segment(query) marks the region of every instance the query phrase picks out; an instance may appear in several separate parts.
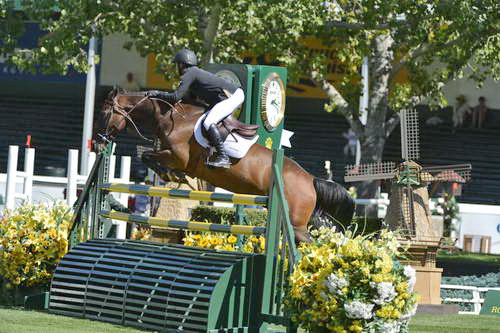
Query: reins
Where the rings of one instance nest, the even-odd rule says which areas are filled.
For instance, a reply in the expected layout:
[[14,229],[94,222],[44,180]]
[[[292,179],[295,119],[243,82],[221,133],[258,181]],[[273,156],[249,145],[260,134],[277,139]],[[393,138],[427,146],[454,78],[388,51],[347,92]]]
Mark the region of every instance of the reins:
[[130,122],[137,133],[142,139],[148,142],[152,143],[155,141],[145,137],[141,132],[138,127],[130,116],[130,115],[136,108],[139,105],[144,101],[150,97],[146,96],[145,96],[128,111],[125,111],[123,107],[116,101],[116,95],[113,99],[113,111],[115,111],[122,115],[125,118],[122,120],[127,120]]
[[[137,107],[147,99],[160,101],[168,105],[171,111],[176,112],[185,120],[185,117],[175,106],[168,102],[162,99],[145,96],[138,102],[128,111],[125,111],[125,107],[121,106],[117,101],[117,95],[113,99],[113,103],[112,108],[113,112],[116,112],[123,116],[125,121],[129,121],[138,135],[144,140],[151,143],[155,141],[145,137],[141,132],[139,128],[134,121],[130,115]],[[137,95],[129,95],[132,96],[139,96]],[[128,95],[123,95],[126,96]]]

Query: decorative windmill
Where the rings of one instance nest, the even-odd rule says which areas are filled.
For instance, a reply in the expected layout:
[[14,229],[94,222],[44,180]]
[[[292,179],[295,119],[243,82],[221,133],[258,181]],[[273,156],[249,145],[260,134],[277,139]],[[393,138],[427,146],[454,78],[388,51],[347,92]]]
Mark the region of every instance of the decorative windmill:
[[345,182],[384,180],[385,179],[392,180],[390,203],[387,211],[386,222],[392,230],[400,229],[413,246],[419,244],[434,247],[438,246],[441,236],[433,225],[430,211],[428,206],[429,198],[427,187],[431,182],[449,182],[464,183],[470,179],[471,164],[448,165],[431,167],[423,167],[414,161],[419,159],[418,115],[416,110],[400,112],[402,162],[396,167],[396,162],[384,162],[354,166],[350,165],[346,166]]

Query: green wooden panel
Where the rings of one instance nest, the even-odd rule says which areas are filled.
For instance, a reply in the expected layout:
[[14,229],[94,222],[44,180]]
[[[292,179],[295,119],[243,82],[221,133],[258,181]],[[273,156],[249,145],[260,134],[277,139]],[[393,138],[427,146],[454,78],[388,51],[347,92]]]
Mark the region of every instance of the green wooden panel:
[[259,132],[259,143],[271,149],[277,149],[280,145],[281,136],[284,125],[284,117],[285,99],[287,79],[287,69],[283,67],[271,66],[256,66],[256,70],[254,86],[254,97],[252,115],[252,123],[260,125]]
[[484,304],[483,305],[480,312],[481,315],[495,315],[500,316],[500,290],[489,290],[487,293]]
[[259,137],[259,143],[271,149],[279,148],[282,132],[284,125],[284,114],[286,95],[287,73],[287,69],[283,67],[273,66],[260,66],[229,64],[210,64],[205,68],[211,72],[228,79],[241,85],[245,93],[245,102],[238,119],[249,124],[256,124],[261,126],[258,131]]

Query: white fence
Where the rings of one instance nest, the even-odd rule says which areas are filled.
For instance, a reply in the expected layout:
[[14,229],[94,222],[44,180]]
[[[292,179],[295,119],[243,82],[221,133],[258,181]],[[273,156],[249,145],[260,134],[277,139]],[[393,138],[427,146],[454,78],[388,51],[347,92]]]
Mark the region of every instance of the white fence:
[[[24,169],[18,171],[18,164],[19,146],[9,146],[9,150],[7,170],[7,174],[0,174],[0,183],[5,183],[5,208],[12,209],[21,201],[30,201],[34,200],[35,192],[34,188],[37,188],[39,192],[44,192],[46,199],[56,199],[62,195],[64,189],[66,192],[66,202],[70,207],[76,202],[78,187],[82,187],[85,183],[88,175],[82,175],[78,173],[79,150],[68,150],[67,177],[58,177],[34,175],[35,155],[35,148],[25,148]],[[120,177],[115,177],[116,156],[112,155],[110,161],[110,171],[109,182],[130,183],[131,158],[128,156],[122,156],[121,160]],[[113,221],[117,226],[117,238],[125,238],[126,222],[118,221]],[[117,195],[117,200],[127,207],[129,194],[121,193]],[[88,166],[87,170],[90,171],[96,159],[95,153],[89,153]],[[52,196],[55,192],[58,195]]]
[[473,303],[473,311],[459,311],[459,314],[472,314],[477,315],[480,313],[482,305],[484,302],[484,298],[481,298],[481,292],[486,292],[490,290],[500,290],[500,288],[488,287],[480,287],[470,286],[456,285],[442,284],[440,289],[446,289],[465,290],[470,291],[472,295],[472,299],[456,298],[442,298],[443,304],[444,302],[453,303]]

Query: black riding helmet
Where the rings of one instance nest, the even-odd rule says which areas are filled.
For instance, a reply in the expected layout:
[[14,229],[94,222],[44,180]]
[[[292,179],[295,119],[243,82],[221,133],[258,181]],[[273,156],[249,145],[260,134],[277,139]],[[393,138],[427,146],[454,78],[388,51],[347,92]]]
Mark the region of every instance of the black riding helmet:
[[196,66],[198,61],[197,60],[196,54],[192,51],[185,48],[177,52],[173,60],[174,63],[183,63],[189,66]]

